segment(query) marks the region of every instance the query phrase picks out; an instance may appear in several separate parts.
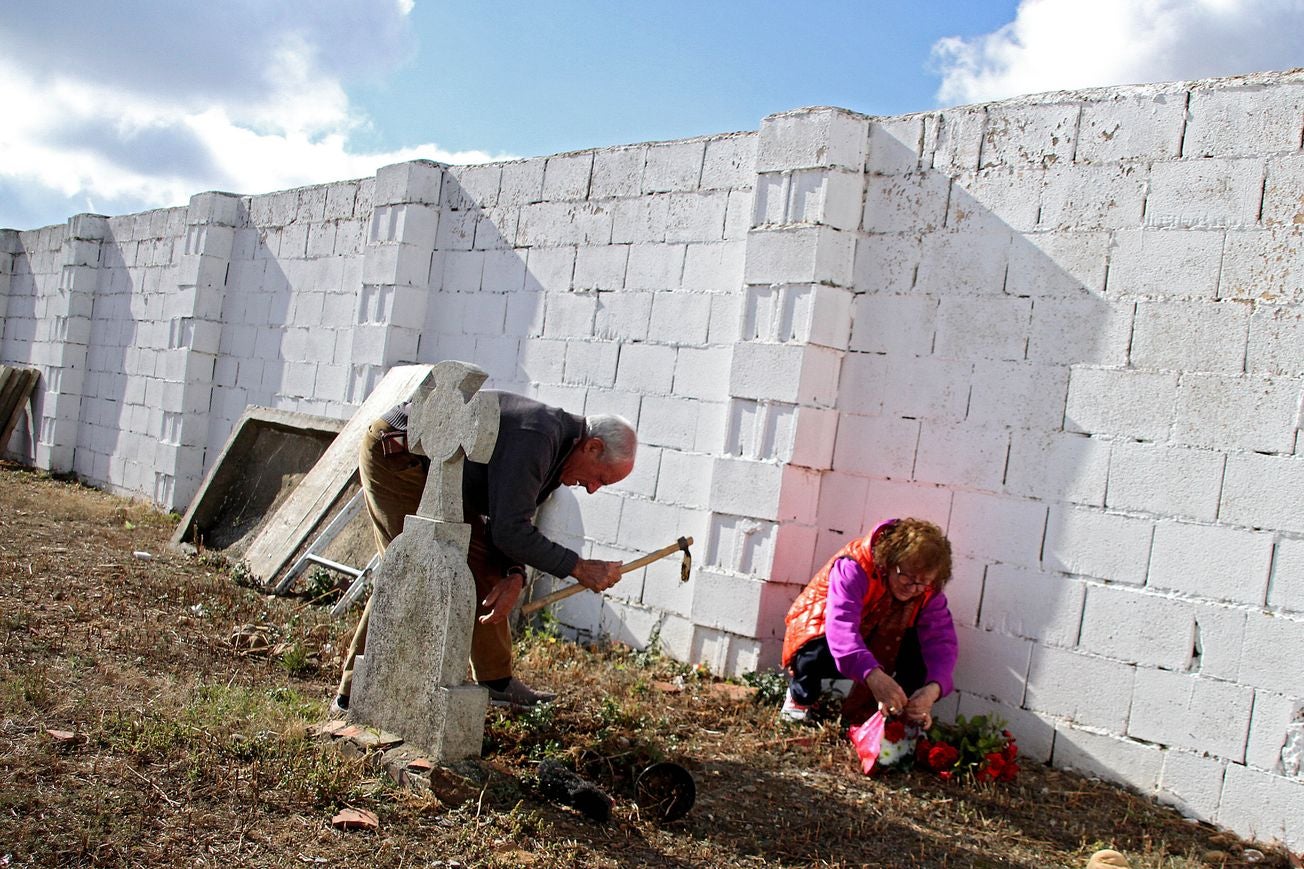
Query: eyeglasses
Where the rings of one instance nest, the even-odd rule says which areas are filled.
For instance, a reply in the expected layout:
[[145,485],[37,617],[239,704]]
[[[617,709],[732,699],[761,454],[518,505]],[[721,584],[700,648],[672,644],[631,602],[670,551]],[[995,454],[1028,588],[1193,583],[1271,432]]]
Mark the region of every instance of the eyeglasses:
[[920,578],[916,575],[906,574],[898,565],[894,568],[896,576],[901,582],[906,589],[914,591],[928,588],[931,584],[930,580]]

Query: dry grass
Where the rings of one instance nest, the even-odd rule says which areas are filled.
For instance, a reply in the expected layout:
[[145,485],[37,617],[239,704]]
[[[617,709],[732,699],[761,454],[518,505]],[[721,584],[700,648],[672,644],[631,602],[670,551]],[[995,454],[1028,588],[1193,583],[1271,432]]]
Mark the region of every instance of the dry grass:
[[[351,625],[330,622],[320,608],[240,587],[221,563],[166,552],[169,517],[96,491],[0,465],[0,865],[31,866],[640,866],[1082,866],[1091,850],[1110,845],[1126,852],[1136,867],[1242,866],[1245,844],[1111,786],[1032,764],[1014,786],[946,783],[916,773],[865,780],[835,727],[794,730],[776,722],[774,706],[730,698],[710,676],[653,654],[620,648],[581,648],[536,629],[521,639],[520,668],[526,679],[564,690],[558,703],[516,718],[490,714],[478,798],[457,808],[397,790],[372,764],[350,759],[304,736],[305,725],[322,717]],[[536,760],[564,758],[617,799],[612,821],[602,826],[539,798],[529,783]],[[698,782],[698,803],[683,820],[663,825],[641,816],[631,797],[633,775],[659,758],[689,766]],[[332,830],[330,817],[343,806],[371,809],[382,819],[376,834]],[[229,642],[233,627],[254,624],[279,652],[243,653]],[[1267,850],[1262,866],[1289,866],[1285,852]],[[65,741],[49,730],[75,733]]]

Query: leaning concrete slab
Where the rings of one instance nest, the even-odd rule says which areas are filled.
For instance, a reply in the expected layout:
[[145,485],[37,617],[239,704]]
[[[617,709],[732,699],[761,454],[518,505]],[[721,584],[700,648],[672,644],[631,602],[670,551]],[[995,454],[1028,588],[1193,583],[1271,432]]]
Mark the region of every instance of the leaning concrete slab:
[[431,365],[396,366],[387,373],[314,466],[261,529],[250,545],[244,557],[254,578],[265,583],[271,582],[286,565],[355,477],[357,469],[357,453],[366,430],[371,423],[395,405],[407,400],[417,386],[431,371]]
[[343,420],[252,406],[245,410],[209,471],[169,543],[174,547],[191,544],[235,558],[241,555],[266,521],[308,474],[345,425]]

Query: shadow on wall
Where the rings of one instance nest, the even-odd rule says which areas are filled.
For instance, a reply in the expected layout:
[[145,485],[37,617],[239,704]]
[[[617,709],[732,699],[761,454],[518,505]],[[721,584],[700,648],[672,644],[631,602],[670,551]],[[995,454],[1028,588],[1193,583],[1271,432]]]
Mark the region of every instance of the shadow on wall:
[[[871,124],[865,211],[855,254],[854,323],[838,391],[839,424],[832,469],[823,479],[818,510],[819,535],[811,572],[847,541],[890,517],[917,516],[941,525],[954,545],[954,576],[946,591],[961,640],[956,694],[942,702],[942,714],[994,712],[1009,722],[1026,754],[1045,761],[1053,750],[1054,726],[1026,709],[1033,695],[1041,708],[1070,716],[1095,710],[1094,686],[1055,668],[1057,657],[1077,644],[1083,606],[1083,583],[1062,573],[1044,551],[1049,518],[1078,506],[1103,507],[1110,445],[1066,426],[1065,409],[1073,366],[1119,364],[1125,360],[1132,306],[1111,303],[1103,293],[1112,231],[1140,225],[1143,180],[1123,170],[1112,185],[1079,185],[1071,197],[1045,195],[1060,188],[1054,153],[1018,155],[984,152],[1001,120],[970,109],[946,113]],[[1045,113],[1076,114],[1077,106],[1046,106]]]

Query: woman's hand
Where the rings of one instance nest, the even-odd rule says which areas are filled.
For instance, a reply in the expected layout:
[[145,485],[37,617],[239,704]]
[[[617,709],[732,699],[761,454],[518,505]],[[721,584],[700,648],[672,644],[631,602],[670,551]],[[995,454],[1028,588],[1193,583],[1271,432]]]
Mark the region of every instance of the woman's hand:
[[912,694],[905,706],[905,717],[911,722],[919,725],[925,729],[931,728],[932,723],[931,709],[940,697],[941,689],[937,682],[929,682]]
[[906,708],[907,698],[904,691],[897,682],[880,667],[873,670],[866,678],[866,682],[876,700],[882,705],[889,716],[900,714]]
[[521,593],[523,585],[523,576],[518,572],[513,572],[496,584],[482,602],[482,606],[487,608],[491,611],[479,617],[478,621],[483,624],[491,624],[501,622],[507,619]]

